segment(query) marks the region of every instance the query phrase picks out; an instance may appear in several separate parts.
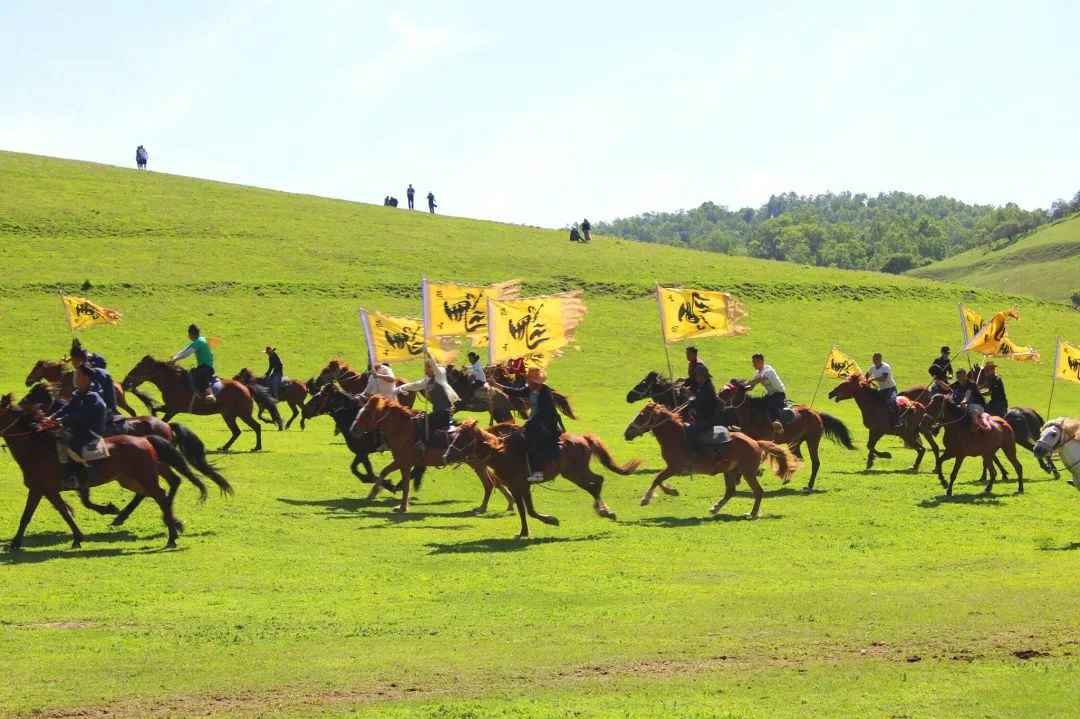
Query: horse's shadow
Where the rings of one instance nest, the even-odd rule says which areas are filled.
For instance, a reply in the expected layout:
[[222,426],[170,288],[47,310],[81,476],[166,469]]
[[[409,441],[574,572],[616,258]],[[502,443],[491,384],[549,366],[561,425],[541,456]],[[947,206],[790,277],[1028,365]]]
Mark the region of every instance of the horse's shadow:
[[[401,500],[391,495],[383,498],[369,499],[365,497],[346,497],[308,500],[283,497],[278,497],[277,501],[294,507],[320,507],[324,509],[324,514],[348,513],[357,516],[362,516],[373,514],[371,510],[384,506],[388,510],[399,503]],[[436,500],[423,503],[428,506],[436,506],[455,503],[455,500]],[[442,516],[455,516],[453,515],[438,515]],[[370,510],[365,512],[360,510]]]
[[1080,542],[1074,541],[1062,546],[1050,546],[1040,547],[1040,551],[1071,551],[1080,549]]
[[[711,515],[704,516],[665,516],[647,517],[628,523],[643,526],[672,528],[691,527],[717,523],[740,522],[750,522],[743,514],[723,514]],[[753,521],[771,520],[782,519],[786,515],[769,513],[761,515]]]
[[1000,505],[1002,495],[992,494],[987,494],[983,492],[971,494],[955,494],[950,497],[942,494],[930,499],[925,499],[919,502],[918,507],[926,509],[936,508],[943,505],[956,504],[995,506]]
[[[184,544],[171,549],[164,547],[165,532],[148,535],[135,535],[123,529],[85,534],[82,547],[77,549],[69,547],[73,537],[68,533],[53,531],[39,533],[25,537],[21,550],[0,552],[0,564],[32,564],[57,559],[71,559],[150,554],[185,550]],[[128,546],[108,546],[87,548],[87,543],[104,543],[109,542],[125,542]],[[155,546],[136,548],[129,546],[133,542],[153,542]],[[181,543],[184,536],[198,536],[212,534],[214,532],[202,532],[189,535],[181,535]]]
[[432,549],[428,554],[458,554],[520,551],[539,545],[561,543],[590,541],[605,538],[610,535],[606,533],[596,533],[577,537],[570,537],[550,536],[530,538],[492,538],[449,543],[432,542],[425,545]]

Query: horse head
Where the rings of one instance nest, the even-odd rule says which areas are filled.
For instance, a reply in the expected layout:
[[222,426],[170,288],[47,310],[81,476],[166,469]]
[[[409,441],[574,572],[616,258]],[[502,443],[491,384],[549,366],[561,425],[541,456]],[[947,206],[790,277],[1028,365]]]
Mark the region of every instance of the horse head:
[[730,406],[741,403],[742,399],[744,399],[749,388],[746,382],[733,378],[721,388],[717,395],[719,400],[725,405]]
[[361,428],[367,430],[374,429],[376,425],[381,421],[390,403],[386,398],[379,395],[372,395],[358,412],[355,422]]
[[145,355],[127,374],[124,378],[121,384],[122,388],[127,392],[142,383],[149,380],[156,367],[162,363],[148,355]]
[[1048,422],[1041,427],[1040,436],[1033,448],[1033,453],[1037,458],[1041,459],[1049,455],[1080,435],[1080,420],[1062,418],[1058,418]]
[[50,409],[55,400],[50,384],[46,382],[38,382],[30,390],[18,403],[25,407],[36,406],[43,409]]
[[448,462],[462,462],[474,456],[481,447],[494,448],[486,439],[482,430],[474,419],[468,419],[459,425],[457,433],[444,454],[444,459]]
[[659,377],[658,371],[651,371],[627,393],[626,402],[631,403],[636,402],[646,398],[652,396],[654,388]]
[[624,439],[630,441],[671,420],[678,420],[677,415],[655,402],[650,402],[639,411],[624,432]]
[[60,380],[62,373],[62,367],[60,363],[43,360],[39,360],[34,366],[26,378],[25,383],[25,387],[31,387],[36,383],[43,380],[51,382],[55,382]]
[[854,373],[829,392],[828,398],[832,399],[837,402],[854,398],[860,389],[864,388],[866,384],[863,376],[859,373]]
[[248,384],[254,381],[254,375],[247,367],[243,367],[233,378],[233,379],[242,383],[243,384]]

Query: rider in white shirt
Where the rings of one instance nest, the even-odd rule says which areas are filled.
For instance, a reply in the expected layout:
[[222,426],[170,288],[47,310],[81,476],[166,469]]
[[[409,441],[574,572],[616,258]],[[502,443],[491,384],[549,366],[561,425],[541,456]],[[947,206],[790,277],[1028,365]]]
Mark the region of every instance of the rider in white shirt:
[[396,378],[389,365],[383,363],[375,365],[369,375],[368,382],[365,389],[365,394],[372,395],[379,395],[387,399],[396,400],[397,398],[395,391]]
[[766,407],[768,418],[773,421],[774,425],[779,425],[776,431],[782,431],[782,424],[780,420],[780,413],[786,403],[786,388],[774,369],[769,365],[765,364],[763,354],[753,354],[752,363],[756,371],[749,383],[749,389],[761,383],[765,391]]
[[894,425],[899,426],[899,421],[897,401],[897,387],[889,364],[883,363],[881,353],[874,353],[872,357],[872,363],[865,373],[867,380],[875,382],[877,386],[876,393],[878,397],[884,404]]

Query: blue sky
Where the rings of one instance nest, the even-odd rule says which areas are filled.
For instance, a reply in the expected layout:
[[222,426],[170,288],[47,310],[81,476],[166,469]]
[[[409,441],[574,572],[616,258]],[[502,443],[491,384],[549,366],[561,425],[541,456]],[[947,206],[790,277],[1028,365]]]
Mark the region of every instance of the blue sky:
[[183,2],[82,3],[0,1],[0,148],[131,166],[136,144],[146,144],[154,170],[376,203],[413,183],[421,195],[433,190],[444,213],[548,226],[696,206],[707,199],[731,207],[761,204],[774,192],[901,191],[1036,208],[1080,190],[1080,3],[800,2],[537,3]]

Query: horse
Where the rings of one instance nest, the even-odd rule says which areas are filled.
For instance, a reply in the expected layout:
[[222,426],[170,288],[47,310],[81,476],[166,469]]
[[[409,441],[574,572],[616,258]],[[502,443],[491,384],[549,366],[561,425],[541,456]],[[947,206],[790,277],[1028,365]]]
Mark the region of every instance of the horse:
[[241,433],[236,421],[238,417],[256,433],[256,441],[253,451],[261,451],[261,426],[252,416],[253,404],[251,394],[246,386],[234,380],[221,380],[221,390],[215,401],[211,403],[194,395],[185,372],[176,363],[157,360],[146,354],[121,382],[125,388],[133,388],[148,381],[155,385],[161,394],[165,404],[163,420],[167,422],[175,415],[182,412],[199,415],[209,415],[220,414],[232,433],[230,438],[219,450],[227,452]]
[[[25,386],[30,387],[41,381],[47,382],[53,385],[56,396],[66,401],[70,399],[74,389],[74,369],[65,369],[61,362],[53,362],[46,360],[39,360],[33,367],[25,380]],[[126,400],[124,388],[114,380],[117,407],[123,410],[133,417],[138,416]],[[156,416],[157,407],[150,397],[138,392],[131,392],[145,404],[152,414]]]
[[[357,372],[341,359],[333,357],[316,378],[308,383],[310,392],[314,393],[328,382],[337,382],[344,391],[353,395],[360,395],[366,391],[369,376],[367,372]],[[412,407],[415,403],[416,393],[408,392],[398,396],[397,401],[407,407]],[[406,383],[404,379],[396,376],[395,385],[399,386]]]
[[[177,422],[167,423],[156,417],[142,416],[116,422],[120,434],[142,437],[155,436],[165,440],[179,450],[189,465],[215,483],[223,495],[233,496],[233,489],[227,480],[207,459],[203,442],[192,430]],[[38,383],[17,403],[24,408],[35,407],[46,413],[51,413],[66,402],[58,398],[53,397],[47,383]],[[120,527],[144,499],[144,495],[137,495],[118,513],[113,505],[99,505],[91,502],[88,491],[79,495],[83,505],[100,514],[117,514],[111,525]],[[165,476],[166,481],[169,485],[168,500],[171,506],[181,483],[175,476]]]
[[[504,365],[496,365],[486,368],[491,381],[499,385],[514,387],[524,386],[524,379],[515,379]],[[577,420],[578,416],[574,412],[567,395],[551,388],[552,395],[555,405],[559,412],[570,419]],[[514,397],[509,399],[512,410],[517,412],[523,417],[527,417],[529,412],[528,399]]]
[[[305,429],[302,409],[309,394],[307,385],[298,379],[283,378],[280,385],[279,396],[271,398],[278,402],[284,401],[293,413],[288,421],[284,423],[284,429],[289,429],[294,421],[300,416],[300,428]],[[269,388],[264,378],[257,377],[245,367],[233,378],[248,386],[250,391],[255,387],[262,389],[269,395]],[[262,408],[260,404],[260,419],[261,421]],[[276,421],[280,424],[280,416]]]
[[[418,446],[417,439],[418,422],[422,419],[423,413],[377,395],[371,395],[356,416],[356,424],[363,430],[378,430],[385,440],[394,459],[379,475],[369,498],[374,498],[383,487],[402,492],[401,502],[394,508],[394,512],[407,512],[410,490],[410,477],[418,484],[428,466],[440,467],[449,464],[445,452],[425,446]],[[497,482],[482,461],[471,460],[466,462],[477,474],[484,486],[484,501],[476,512],[485,511],[490,495]],[[395,487],[386,487],[385,478],[393,471],[400,471],[402,479]],[[511,498],[504,488],[499,488],[510,503]],[[414,467],[419,470],[414,474]]]
[[495,387],[474,386],[473,382],[463,371],[452,365],[448,365],[446,369],[448,382],[461,399],[459,410],[488,413],[492,423],[499,423],[511,420],[510,398],[502,391]]
[[[255,404],[258,408],[257,419],[261,422],[268,424],[276,425],[280,432],[286,428],[277,406],[279,399],[271,396],[269,388],[261,384],[251,371],[244,367],[232,379],[243,384],[249,391]],[[269,414],[269,419],[264,415]],[[294,411],[293,419],[296,416]]]
[[[1007,410],[1004,418],[1013,430],[1017,445],[1025,448],[1032,452],[1043,470],[1058,479],[1060,474],[1054,463],[1051,455],[1041,456],[1035,453],[1035,448],[1045,426],[1042,416],[1035,410],[1030,407],[1011,407]],[[1004,475],[1005,471],[995,456],[995,463]]]
[[[66,470],[57,457],[55,433],[40,426],[44,416],[38,408],[26,408],[14,403],[10,394],[0,398],[0,433],[21,470],[28,495],[17,533],[7,547],[12,551],[20,549],[26,528],[42,497],[47,498],[68,524],[73,536],[72,548],[79,548],[85,537],[74,521],[70,508],[61,497]],[[168,536],[166,547],[175,548],[180,526],[173,515],[171,503],[158,482],[158,477],[175,477],[173,470],[178,471],[199,488],[201,498],[205,498],[206,488],[191,472],[181,454],[166,441],[157,436],[139,437],[121,435],[104,439],[110,456],[97,462],[92,483],[93,487],[114,481],[135,494],[152,497],[161,509]]]
[[[517,538],[529,537],[527,515],[547,524],[558,526],[559,520],[553,516],[539,514],[534,508],[529,480],[530,470],[522,445],[525,440],[518,425],[498,425],[490,431],[482,429],[471,419],[461,425],[446,454],[450,460],[467,458],[480,461],[493,471],[500,484],[508,486],[519,512],[521,528]],[[638,460],[632,460],[624,465],[617,464],[603,441],[595,434],[580,435],[565,433],[560,436],[559,457],[548,462],[541,468],[546,479],[561,475],[594,497],[594,509],[600,516],[614,520],[615,516],[601,496],[604,477],[590,470],[590,462],[594,456],[609,470],[624,476],[632,474],[642,463]],[[496,434],[497,428],[508,433],[501,437]]]
[[742,432],[734,431],[730,433],[730,441],[717,447],[715,452],[705,451],[694,456],[689,449],[685,424],[678,414],[657,402],[649,402],[635,417],[623,434],[628,442],[650,431],[656,439],[666,466],[656,477],[641,501],[642,506],[648,505],[658,487],[668,494],[677,496],[678,491],[663,484],[670,477],[695,473],[711,475],[724,474],[725,494],[709,511],[716,515],[734,494],[736,485],[740,477],[746,481],[754,495],[753,507],[747,518],[758,518],[763,491],[758,478],[761,461],[768,459],[774,473],[786,485],[800,464],[785,447],[766,440],[755,440]]
[[633,403],[647,399],[669,409],[673,409],[684,403],[689,398],[687,390],[681,382],[677,382],[663,376],[658,371],[650,371],[641,381],[628,391],[626,398],[627,403]]
[[[946,489],[946,496],[951,498],[953,485],[965,457],[983,457],[984,472],[989,472],[989,480],[984,490],[985,494],[990,494],[997,474],[993,464],[994,455],[1001,449],[1017,472],[1018,493],[1023,493],[1023,470],[1016,457],[1016,445],[1014,433],[1008,422],[1001,418],[988,415],[989,428],[983,431],[973,431],[970,427],[970,420],[966,411],[950,402],[944,393],[933,396],[927,408],[927,415],[937,420],[944,429],[944,452],[939,456],[935,468],[940,482]],[[944,479],[941,466],[949,459],[954,459],[954,464],[948,483]]]
[[733,378],[718,394],[721,403],[735,409],[741,431],[756,440],[766,440],[788,445],[795,457],[802,460],[801,443],[806,443],[811,465],[811,477],[803,491],[809,492],[813,490],[820,465],[818,449],[822,435],[850,450],[854,450],[849,430],[843,422],[828,414],[814,409],[806,405],[795,405],[792,409],[795,416],[795,421],[785,427],[778,433],[767,415],[764,398],[750,397],[748,383]]
[[910,398],[909,394],[922,395],[925,388],[911,388],[901,395],[906,405],[902,410],[901,428],[896,427],[886,407],[873,392],[868,382],[861,373],[854,373],[830,391],[828,397],[838,403],[845,400],[854,399],[861,412],[863,423],[868,430],[866,470],[870,470],[876,457],[891,459],[891,453],[875,450],[876,444],[883,436],[894,435],[901,437],[907,447],[916,452],[916,457],[910,471],[917,472],[926,451],[921,442],[921,437],[926,439],[934,455],[936,461],[940,453],[932,432],[921,424],[926,405]]
[[1071,472],[1073,486],[1080,490],[1080,420],[1060,417],[1046,423],[1041,427],[1039,439],[1035,443],[1032,451],[1040,461],[1049,460],[1055,452],[1064,464],[1063,468]]

